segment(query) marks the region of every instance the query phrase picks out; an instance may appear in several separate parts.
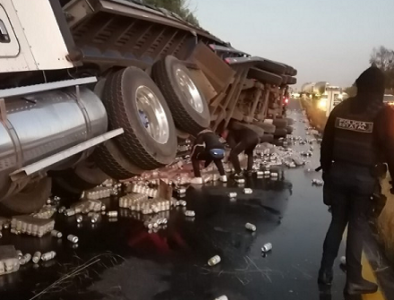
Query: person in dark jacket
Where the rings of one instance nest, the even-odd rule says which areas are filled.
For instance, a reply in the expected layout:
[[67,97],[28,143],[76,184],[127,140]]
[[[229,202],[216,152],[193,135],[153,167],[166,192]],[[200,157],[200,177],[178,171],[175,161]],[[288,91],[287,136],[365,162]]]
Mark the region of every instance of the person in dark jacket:
[[193,184],[203,184],[203,180],[201,176],[200,165],[200,161],[205,161],[205,167],[208,167],[213,160],[220,174],[220,180],[223,182],[227,182],[227,177],[225,173],[223,165],[222,160],[225,154],[224,145],[219,141],[219,136],[207,128],[197,135],[193,145],[191,156],[192,164],[194,173],[194,177],[191,182]]
[[227,142],[230,146],[231,150],[229,157],[235,171],[234,178],[237,182],[241,183],[245,181],[240,164],[238,155],[244,152],[248,157],[247,168],[246,172],[250,174],[252,172],[254,160],[253,159],[254,151],[256,147],[261,141],[261,136],[265,133],[262,129],[258,127],[253,125],[241,124],[234,122],[231,125],[227,138]]
[[356,81],[357,91],[356,97],[345,100],[334,108],[328,119],[321,146],[321,166],[323,170],[323,178],[325,186],[324,196],[325,204],[330,205],[332,210],[332,220],[324,242],[322,259],[318,280],[319,284],[331,285],[333,278],[333,267],[346,226],[348,226],[346,253],[347,280],[344,292],[350,294],[374,293],[378,288],[376,284],[363,279],[361,261],[364,235],[368,230],[367,216],[372,204],[371,197],[379,183],[375,174],[377,165],[381,162],[387,162],[390,173],[394,175],[394,111],[383,104],[385,85],[384,75],[377,67],[371,67],[362,73]]

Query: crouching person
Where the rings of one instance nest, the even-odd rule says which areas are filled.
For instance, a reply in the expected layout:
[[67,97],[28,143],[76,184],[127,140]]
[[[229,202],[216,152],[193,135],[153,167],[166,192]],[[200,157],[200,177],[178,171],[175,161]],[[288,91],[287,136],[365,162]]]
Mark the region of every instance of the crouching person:
[[220,180],[223,182],[227,182],[227,177],[225,173],[222,161],[225,155],[225,151],[224,146],[219,140],[219,136],[210,130],[206,128],[197,135],[193,145],[191,157],[194,174],[195,177],[191,180],[191,184],[203,184],[203,180],[201,176],[200,165],[200,161],[205,161],[205,167],[209,167],[210,163],[214,162],[219,172],[220,176]]
[[232,164],[235,171],[234,180],[242,184],[245,181],[238,156],[243,152],[248,156],[248,159],[246,173],[251,174],[253,170],[254,158],[254,151],[256,147],[261,141],[264,134],[263,130],[255,125],[243,124],[237,122],[233,122],[230,126],[229,132],[227,136],[227,142],[231,149],[229,160],[230,160]]

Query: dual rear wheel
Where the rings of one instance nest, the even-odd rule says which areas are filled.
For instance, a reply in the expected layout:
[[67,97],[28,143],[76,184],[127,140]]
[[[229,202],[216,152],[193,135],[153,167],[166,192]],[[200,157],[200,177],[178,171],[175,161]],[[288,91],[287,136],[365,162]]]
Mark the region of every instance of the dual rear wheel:
[[181,62],[171,55],[153,65],[151,77],[141,69],[130,67],[113,72],[95,86],[95,91],[102,100],[107,111],[109,123],[109,130],[120,128],[124,128],[124,134],[102,144],[95,149],[91,160],[79,164],[75,167],[62,171],[50,172],[50,176],[29,184],[19,193],[0,202],[0,209],[3,214],[29,213],[40,209],[46,202],[51,193],[51,185],[53,194],[67,197],[78,196],[84,190],[92,188],[102,183],[106,178],[127,179],[140,174],[145,170],[152,170],[172,163],[175,158],[177,149],[177,131],[194,135],[210,125],[210,116],[207,103],[203,95],[193,81],[187,67]]

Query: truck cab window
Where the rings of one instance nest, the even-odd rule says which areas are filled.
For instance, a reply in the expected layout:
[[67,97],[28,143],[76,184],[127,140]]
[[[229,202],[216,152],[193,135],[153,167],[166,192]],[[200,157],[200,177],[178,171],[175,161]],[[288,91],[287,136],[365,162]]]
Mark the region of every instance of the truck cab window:
[[7,30],[3,21],[0,18],[0,43],[8,43],[10,42],[10,38]]

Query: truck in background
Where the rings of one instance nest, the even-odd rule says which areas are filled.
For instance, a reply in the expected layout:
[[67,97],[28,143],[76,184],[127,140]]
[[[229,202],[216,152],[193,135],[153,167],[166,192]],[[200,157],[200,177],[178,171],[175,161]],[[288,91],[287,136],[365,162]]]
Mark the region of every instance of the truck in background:
[[234,48],[201,28],[189,24],[173,13],[163,9],[120,0],[74,0],[70,1],[48,0],[0,0],[0,213],[5,214],[30,213],[42,207],[52,192],[76,195],[103,182],[107,177],[122,180],[172,163],[175,158],[178,140],[187,138],[208,127],[219,132],[227,127],[232,119],[258,125],[267,132],[267,140],[284,136],[291,130],[284,114],[283,101],[289,85],[296,83],[296,70],[285,64],[250,55]]

